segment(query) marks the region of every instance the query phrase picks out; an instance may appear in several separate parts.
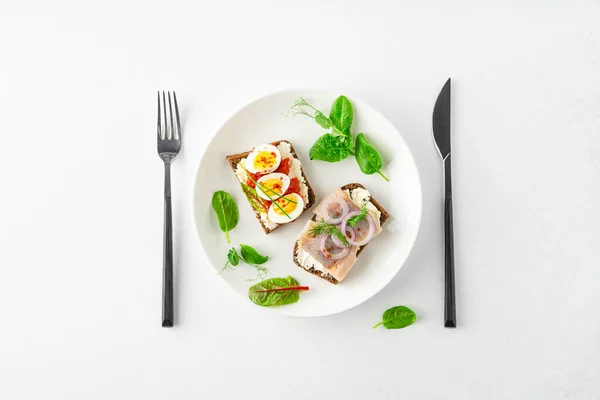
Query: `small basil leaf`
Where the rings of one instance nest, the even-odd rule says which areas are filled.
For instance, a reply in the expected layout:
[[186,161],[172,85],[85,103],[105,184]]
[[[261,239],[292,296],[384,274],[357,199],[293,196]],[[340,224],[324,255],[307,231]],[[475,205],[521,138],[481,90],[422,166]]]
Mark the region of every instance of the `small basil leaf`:
[[349,100],[344,96],[339,96],[333,103],[330,112],[329,118],[334,127],[338,130],[345,135],[350,136],[350,129],[352,124],[353,118],[353,109],[351,104]]
[[326,129],[330,128],[332,126],[331,121],[321,112],[316,110],[315,115],[315,121],[322,127]]
[[369,175],[376,173],[380,174],[387,182],[388,178],[381,172],[382,165],[382,161],[378,153],[367,141],[364,134],[360,133],[356,138],[355,151],[355,158],[362,172]]
[[347,142],[342,141],[340,137],[330,134],[326,134],[322,136],[314,143],[309,152],[309,158],[312,160],[319,160],[329,162],[338,162],[350,156],[351,150]]
[[217,216],[220,229],[226,234],[227,242],[230,243],[229,232],[230,231],[235,228],[239,220],[239,212],[236,204],[230,194],[224,191],[218,191],[213,194],[212,201],[212,206]]
[[240,245],[241,251],[241,255],[245,262],[252,264],[259,264],[257,265],[264,264],[268,260],[268,256],[264,256],[258,253],[255,249],[250,246],[243,244]]
[[235,248],[231,248],[228,253],[228,259],[231,265],[233,266],[237,266],[239,263],[239,257]]
[[382,321],[375,325],[373,328],[375,328],[381,325],[388,329],[400,329],[411,325],[415,322],[417,318],[415,313],[410,308],[403,306],[398,306],[390,308],[383,313]]
[[271,278],[260,282],[254,285],[249,288],[249,297],[251,301],[260,306],[276,306],[295,303],[299,300],[299,291],[304,290],[308,290],[308,287],[301,287],[295,279],[288,275],[286,278]]

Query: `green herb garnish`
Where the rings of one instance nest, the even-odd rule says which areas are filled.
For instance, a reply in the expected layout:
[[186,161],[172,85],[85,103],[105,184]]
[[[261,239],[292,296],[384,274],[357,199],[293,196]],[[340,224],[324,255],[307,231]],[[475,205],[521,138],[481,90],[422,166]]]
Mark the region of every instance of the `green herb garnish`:
[[374,329],[381,325],[388,329],[400,329],[408,326],[413,324],[417,320],[416,314],[412,310],[407,307],[403,306],[398,306],[390,308],[383,313],[382,321],[373,326]]
[[[332,133],[340,135],[349,136],[349,127],[351,124],[353,116],[352,106],[345,96],[340,96],[333,103],[329,118],[325,116],[322,112],[311,105],[304,99],[300,97],[295,101],[284,116],[288,117],[291,113],[292,119],[297,115],[303,115],[312,118],[322,127],[326,129],[332,128]],[[348,125],[348,130],[345,134],[339,127]],[[331,121],[336,120],[335,124]],[[344,123],[340,124],[343,119]]]
[[271,278],[258,283],[249,288],[249,297],[251,301],[260,306],[277,306],[295,303],[299,300],[299,292],[309,290],[309,286],[299,286],[299,283],[295,279],[290,276],[283,278]]
[[389,180],[381,171],[382,165],[382,161],[378,153],[367,141],[363,133],[360,133],[356,139],[356,151],[355,158],[362,172],[369,175],[377,173],[387,181],[389,182]]
[[248,263],[255,264],[263,264],[268,260],[268,256],[264,256],[258,253],[255,249],[248,245],[241,244],[241,257],[243,257],[244,261]]
[[353,120],[353,108],[349,100],[344,96],[339,96],[333,103],[330,112],[329,118],[333,126],[340,132],[344,135],[351,138],[350,130]]
[[336,236],[345,246],[349,246],[350,244],[345,236],[336,225],[331,224],[327,223],[324,219],[321,219],[310,229],[309,234],[313,236],[327,235]]
[[340,136],[335,136],[329,133],[327,133],[318,138],[309,151],[309,158],[312,160],[318,160],[328,162],[337,162],[346,158],[352,154],[349,140],[343,141]]
[[363,220],[367,217],[368,213],[367,203],[365,201],[361,207],[359,214],[355,215],[351,217],[347,220],[347,225],[351,227],[355,227],[359,222]]
[[257,269],[257,276],[253,279],[248,279],[248,281],[253,281],[257,279],[264,279],[268,271],[266,268],[261,266],[263,264],[268,260],[268,256],[264,256],[258,253],[255,249],[248,245],[241,244],[240,249],[241,255],[237,253],[236,249],[234,247],[229,250],[227,256],[228,260],[227,262],[219,273],[220,274],[226,271],[233,270],[233,267],[237,266],[241,261]]
[[237,266],[239,263],[240,259],[235,248],[231,248],[228,252],[227,259],[228,257],[228,261],[223,268],[219,273],[220,274],[226,270],[233,270],[233,267]]
[[[277,201],[277,200],[282,199],[282,198],[291,203],[297,204],[297,202],[295,201],[282,196],[276,200],[275,200],[264,190],[266,189],[272,191],[271,189],[267,188],[266,188],[251,177],[249,172],[246,169],[240,162],[239,164],[246,173],[249,178],[256,186],[261,188],[264,194],[268,197],[270,201],[278,207],[282,212],[285,215],[290,219],[292,218],[289,215],[282,207]],[[279,195],[279,193],[276,194]]]
[[314,118],[317,123],[324,128],[327,129],[332,127],[332,124],[330,120],[321,112],[317,110],[315,113]]
[[358,135],[354,143],[351,129],[354,113],[350,101],[344,96],[339,96],[333,103],[328,117],[307,102],[302,98],[297,99],[290,108],[285,116],[303,115],[314,119],[323,129],[331,129],[331,132],[325,134],[318,138],[309,151],[310,160],[319,160],[329,162],[338,162],[353,154],[362,172],[368,174],[379,173],[386,181],[390,181],[381,170],[383,165],[380,155],[367,141],[362,133]]
[[295,200],[284,197],[281,193],[274,191],[274,190],[263,185],[254,179],[252,177],[245,167],[240,163],[241,164],[239,164],[246,173],[248,177],[256,186],[260,188],[265,195],[271,200],[272,200],[270,196],[267,193],[267,191],[271,192],[277,196],[279,196],[278,199],[282,198],[291,203],[296,204],[298,203]]
[[239,212],[236,204],[230,194],[224,191],[218,191],[213,194],[212,201],[212,206],[217,216],[220,230],[226,233],[227,242],[230,243],[229,231],[233,230],[239,221]]
[[264,213],[268,212],[268,209],[260,197],[257,193],[256,190],[245,183],[241,182],[241,186],[244,193],[248,201],[255,210],[260,213]]

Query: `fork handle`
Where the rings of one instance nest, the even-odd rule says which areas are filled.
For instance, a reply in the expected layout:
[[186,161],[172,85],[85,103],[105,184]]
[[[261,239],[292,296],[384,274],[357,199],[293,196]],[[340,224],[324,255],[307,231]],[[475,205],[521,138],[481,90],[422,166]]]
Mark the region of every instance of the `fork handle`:
[[172,228],[171,184],[170,173],[171,162],[165,162],[165,177],[164,200],[164,226],[163,249],[163,280],[162,303],[162,327],[173,327],[173,251]]

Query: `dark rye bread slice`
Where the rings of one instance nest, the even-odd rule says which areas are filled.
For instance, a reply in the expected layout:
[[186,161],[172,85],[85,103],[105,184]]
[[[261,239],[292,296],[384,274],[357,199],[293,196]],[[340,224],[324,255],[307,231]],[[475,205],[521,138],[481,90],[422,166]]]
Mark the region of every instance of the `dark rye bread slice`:
[[[233,171],[235,176],[238,163],[249,155],[252,151],[248,151],[242,153],[226,156],[226,158]],[[310,208],[314,204],[315,200],[315,195],[313,190],[310,184],[308,179],[304,173],[304,168],[301,168],[301,174],[304,179],[308,189],[307,198],[308,196],[308,202],[305,204],[303,212]],[[280,225],[273,229],[270,229],[265,225],[260,217],[260,213],[254,209],[250,203],[249,204],[261,226],[265,234],[269,234],[279,227]],[[276,146],[283,142],[290,144],[290,152],[293,157],[299,159],[295,150],[293,146],[289,141],[285,140],[281,140],[270,143]],[[236,180],[240,181],[239,180],[236,175]]]
[[[293,253],[293,260],[296,265],[304,270],[313,274],[328,281],[333,284],[337,285],[339,281],[330,275],[326,275],[321,272],[313,267],[307,269],[302,266],[297,259],[296,254],[298,247],[298,242],[296,241],[294,246]],[[370,197],[370,201],[378,210],[381,213],[380,218],[380,226],[383,226],[385,222],[389,219],[390,215],[371,195]],[[351,183],[341,187],[342,190],[347,190],[351,191],[358,188],[366,189],[364,186],[358,183]],[[357,252],[357,257],[368,244],[360,246]],[[316,221],[316,213],[312,218],[313,221]]]

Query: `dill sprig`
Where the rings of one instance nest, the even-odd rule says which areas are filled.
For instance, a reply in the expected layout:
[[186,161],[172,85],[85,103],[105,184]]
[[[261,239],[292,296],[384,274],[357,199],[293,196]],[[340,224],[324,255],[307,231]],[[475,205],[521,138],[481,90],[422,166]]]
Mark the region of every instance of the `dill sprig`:
[[336,225],[328,224],[324,219],[320,219],[315,226],[313,226],[309,232],[312,236],[328,235],[335,236],[346,246],[349,246],[350,244],[345,236]]
[[360,211],[359,214],[355,215],[351,217],[347,220],[347,225],[354,227],[361,221],[365,219],[367,217],[368,213],[367,203],[365,201],[362,206]]

